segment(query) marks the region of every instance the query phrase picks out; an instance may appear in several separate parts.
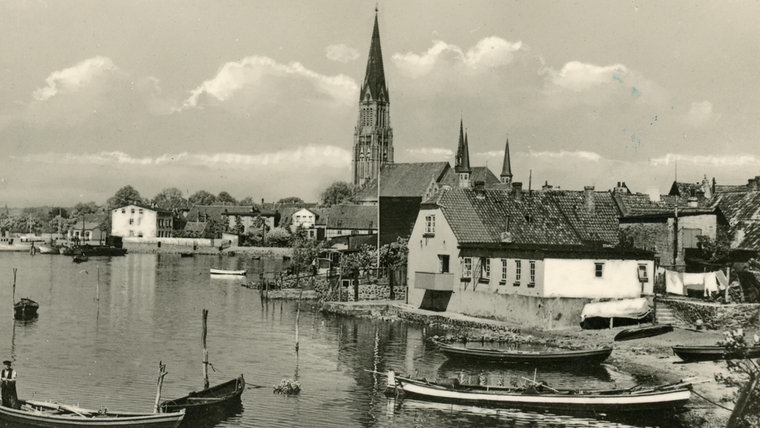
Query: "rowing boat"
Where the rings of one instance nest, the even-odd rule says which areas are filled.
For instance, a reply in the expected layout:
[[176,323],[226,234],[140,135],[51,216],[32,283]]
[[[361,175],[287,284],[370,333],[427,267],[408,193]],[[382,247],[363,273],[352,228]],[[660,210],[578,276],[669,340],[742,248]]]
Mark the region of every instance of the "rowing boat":
[[599,364],[609,357],[613,349],[612,347],[606,347],[590,350],[567,350],[561,349],[537,351],[509,350],[486,348],[476,348],[452,345],[433,340],[433,341],[446,356],[453,359],[463,358],[470,359],[476,359],[509,363],[552,364],[582,364],[586,365]]
[[209,413],[216,410],[234,406],[236,404],[240,403],[242,393],[245,389],[245,381],[242,373],[239,377],[203,390],[191,392],[186,396],[171,400],[163,401],[160,405],[160,411],[164,413],[175,412],[184,409],[188,419],[192,419],[205,416]]
[[213,275],[220,275],[241,276],[245,276],[247,272],[246,270],[231,270],[213,269],[214,268],[210,269],[210,274]]
[[614,338],[614,341],[621,341],[644,338],[664,334],[673,331],[673,326],[669,324],[656,325],[644,326],[621,330]]
[[405,397],[458,404],[468,404],[489,407],[502,407],[570,413],[618,413],[644,410],[648,412],[654,410],[665,411],[678,409],[687,403],[691,395],[691,384],[687,382],[648,387],[637,386],[629,389],[597,390],[583,390],[555,389],[542,384],[534,384],[519,388],[495,386],[467,385],[461,384],[455,379],[447,383],[431,382],[424,379],[413,379],[396,375],[392,370],[387,373],[387,394],[399,394]]
[[22,298],[14,304],[14,319],[22,321],[28,321],[33,319],[38,316],[37,310],[38,312],[39,304],[35,301],[28,298]]
[[105,410],[94,410],[86,409],[75,406],[43,401],[20,400],[21,409],[0,406],[0,419],[15,426],[48,427],[103,427],[116,426],[120,428],[175,428],[180,424],[184,416],[184,412],[165,413],[139,413],[113,412]]
[[709,345],[705,346],[673,346],[674,354],[683,360],[688,362],[697,361],[703,361],[727,359],[754,358],[760,357],[760,345],[750,347],[745,350],[731,349],[718,345]]

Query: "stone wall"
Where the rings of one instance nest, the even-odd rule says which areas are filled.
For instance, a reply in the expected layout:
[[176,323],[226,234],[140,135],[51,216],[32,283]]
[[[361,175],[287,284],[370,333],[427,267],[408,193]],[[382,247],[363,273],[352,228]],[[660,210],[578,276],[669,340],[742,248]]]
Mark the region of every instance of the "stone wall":
[[695,324],[700,318],[707,329],[720,330],[725,330],[739,328],[760,327],[760,304],[749,303],[739,304],[724,304],[683,299],[657,299],[657,306],[663,304],[671,308],[676,317],[691,324]]
[[[359,297],[358,301],[385,300],[390,300],[390,289],[388,284],[382,283],[377,284],[360,284],[358,292]],[[341,290],[342,294],[340,298],[341,301],[355,301],[354,296],[354,286],[341,286]],[[394,300],[401,301],[406,301],[406,287],[402,286],[394,286]]]

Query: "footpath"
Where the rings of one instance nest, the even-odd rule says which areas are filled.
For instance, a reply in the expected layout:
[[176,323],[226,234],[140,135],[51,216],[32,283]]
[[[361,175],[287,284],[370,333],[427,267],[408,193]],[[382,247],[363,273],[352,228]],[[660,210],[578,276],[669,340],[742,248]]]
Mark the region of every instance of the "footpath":
[[[619,342],[614,342],[614,336],[626,327],[598,330],[582,330],[580,326],[572,329],[554,330],[525,329],[517,325],[495,320],[473,317],[460,314],[422,310],[403,303],[392,301],[358,302],[326,302],[322,304],[322,311],[349,316],[366,317],[376,319],[396,319],[433,326],[445,331],[449,339],[457,340],[465,337],[469,340],[502,341],[521,343],[533,343],[569,349],[591,348],[613,344],[614,350],[611,356],[605,363],[620,371],[629,373],[642,382],[651,383],[667,383],[689,378],[697,378],[703,382],[694,384],[692,398],[687,411],[679,415],[681,426],[700,427],[720,427],[725,425],[731,412],[712,403],[717,403],[730,409],[734,405],[729,399],[737,391],[714,380],[716,375],[729,376],[726,361],[708,361],[685,364],[673,354],[671,347],[677,345],[714,345],[723,338],[723,331],[697,331],[678,327],[672,332],[658,336]],[[752,337],[755,331],[747,331],[748,337]]]

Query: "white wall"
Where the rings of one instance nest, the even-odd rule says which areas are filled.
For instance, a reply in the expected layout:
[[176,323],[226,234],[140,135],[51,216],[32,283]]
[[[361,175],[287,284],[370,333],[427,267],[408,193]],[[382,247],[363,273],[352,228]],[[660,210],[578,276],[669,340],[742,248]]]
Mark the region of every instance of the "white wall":
[[111,235],[125,237],[135,237],[152,238],[157,236],[157,213],[153,210],[133,205],[130,205],[112,210],[111,215]]
[[[449,272],[453,273],[457,279],[461,278],[461,268],[458,255],[457,240],[440,209],[426,209],[420,210],[408,242],[409,249],[407,274],[408,294],[409,303],[418,307],[423,299],[425,290],[415,288],[415,272],[439,272],[439,260],[438,255],[449,255]],[[424,218],[429,215],[435,215],[435,231],[434,236],[424,236],[426,226]],[[458,292],[456,289],[459,284],[458,280],[455,286],[455,296]]]
[[[653,261],[648,260],[572,259],[544,259],[544,297],[604,298],[629,298],[638,297],[642,294],[652,295],[653,290]],[[638,279],[638,264],[646,264],[648,282],[644,284],[644,289]],[[595,266],[597,262],[604,263],[603,274],[601,278],[595,277]]]

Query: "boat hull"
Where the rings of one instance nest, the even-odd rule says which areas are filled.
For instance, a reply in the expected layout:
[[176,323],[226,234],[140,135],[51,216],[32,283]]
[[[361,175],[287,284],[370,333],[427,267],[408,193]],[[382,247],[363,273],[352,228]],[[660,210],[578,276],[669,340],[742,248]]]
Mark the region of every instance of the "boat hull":
[[0,420],[12,424],[11,426],[22,426],[52,428],[69,427],[104,427],[137,428],[176,428],[181,422],[185,413],[152,414],[148,413],[120,413],[110,412],[101,415],[95,410],[78,409],[87,411],[91,416],[82,416],[69,412],[60,412],[56,415],[52,407],[58,405],[54,403],[46,403],[45,408],[31,405],[29,400],[21,410],[0,406]]
[[615,341],[623,341],[655,336],[667,333],[673,331],[673,326],[668,324],[663,325],[657,325],[621,330],[614,338]]
[[163,401],[160,405],[160,411],[164,413],[184,410],[186,415],[185,422],[188,423],[197,418],[204,418],[224,411],[229,408],[233,409],[240,406],[241,396],[245,388],[245,381],[242,373],[239,377],[215,386],[196,392],[192,392],[186,396],[172,400]]
[[246,270],[228,270],[214,269],[210,269],[210,274],[212,275],[227,276],[244,276],[248,273],[247,272]]
[[688,362],[697,361],[705,361],[729,359],[750,358],[756,358],[760,357],[760,346],[755,346],[747,349],[746,355],[738,351],[728,350],[724,347],[715,345],[716,346],[673,346],[674,354],[683,360]]
[[483,349],[467,348],[435,342],[446,356],[451,359],[474,359],[515,364],[571,364],[576,365],[581,364],[586,365],[599,364],[609,357],[613,349],[612,347],[607,347],[594,350],[572,350],[553,352],[508,351],[493,349]]
[[22,298],[19,302],[14,303],[14,319],[21,321],[28,321],[37,318],[39,305],[38,303],[30,299],[26,298]]
[[59,254],[60,252],[58,247],[56,247],[45,245],[40,245],[37,247],[40,254]]
[[408,397],[440,402],[475,405],[486,407],[503,407],[547,411],[562,413],[622,413],[657,410],[675,410],[685,405],[690,400],[691,392],[687,387],[682,387],[666,390],[637,393],[611,392],[597,394],[571,393],[529,393],[495,387],[490,388],[469,386],[458,388],[451,388],[431,383],[427,383],[406,378],[395,377],[395,389],[402,392],[404,397]]

